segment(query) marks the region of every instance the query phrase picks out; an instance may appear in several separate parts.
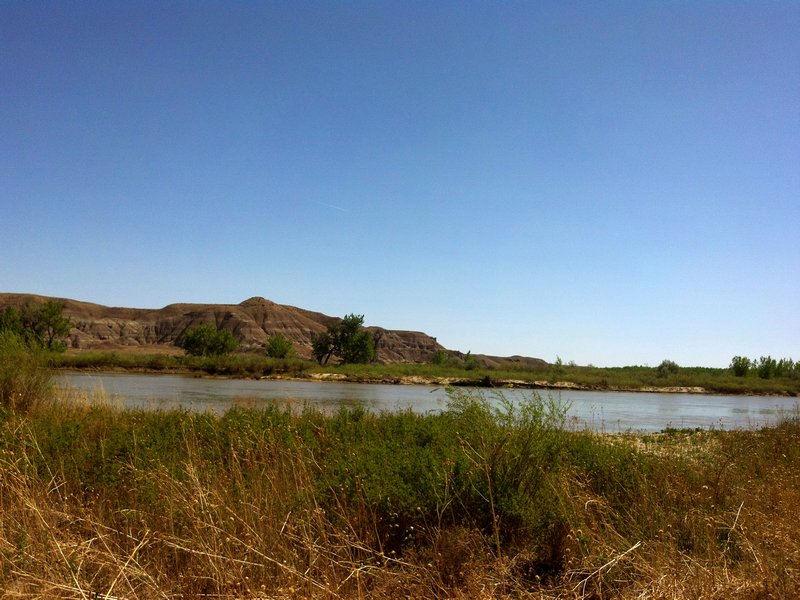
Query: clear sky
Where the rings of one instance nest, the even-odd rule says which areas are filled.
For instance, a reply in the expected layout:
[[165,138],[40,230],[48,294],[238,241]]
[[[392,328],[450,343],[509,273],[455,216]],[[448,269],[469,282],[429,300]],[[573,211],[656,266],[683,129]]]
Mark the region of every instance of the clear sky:
[[657,364],[668,358],[682,365],[727,366],[732,355],[800,357],[800,2],[508,2],[484,1],[220,2],[19,2],[0,2],[0,291],[46,294],[118,306],[158,307],[175,302],[238,303],[254,295],[332,315],[365,314],[366,324],[426,331],[450,349],[601,365]]

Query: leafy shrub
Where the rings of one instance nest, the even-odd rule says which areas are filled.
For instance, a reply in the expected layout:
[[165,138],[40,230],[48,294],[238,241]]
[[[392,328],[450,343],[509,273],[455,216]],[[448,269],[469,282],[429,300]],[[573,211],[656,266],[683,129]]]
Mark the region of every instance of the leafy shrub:
[[671,360],[663,360],[657,368],[656,370],[659,377],[665,377],[671,375],[675,375],[679,372],[680,368],[678,364]]
[[25,304],[20,311],[8,306],[0,315],[0,331],[6,331],[17,335],[30,346],[36,345],[51,351],[62,352],[66,349],[65,340],[73,326],[71,320],[63,316],[63,304],[56,301],[50,301],[37,305]]
[[230,353],[238,347],[238,343],[230,331],[219,329],[210,324],[201,324],[187,329],[184,333],[179,345],[190,355],[197,356],[218,356]]
[[796,365],[790,357],[789,359],[783,358],[778,361],[776,365],[775,374],[778,377],[788,376],[793,374],[796,369]]
[[752,365],[752,363],[749,358],[742,356],[735,356],[731,361],[730,368],[733,372],[735,376],[739,377],[743,377],[747,375]]
[[776,375],[777,367],[777,361],[770,356],[761,356],[756,366],[758,376],[763,379],[769,379]]
[[280,359],[293,357],[294,352],[292,342],[280,333],[274,333],[267,342],[266,351],[267,356]]
[[437,365],[445,365],[448,360],[448,354],[444,350],[438,349],[434,354],[432,360],[432,364]]
[[0,314],[0,331],[9,331],[23,336],[24,328],[20,314],[15,308],[8,306]]
[[471,353],[469,350],[464,357],[463,362],[463,366],[465,370],[475,370],[480,366],[477,360]]
[[326,331],[313,336],[312,341],[312,352],[319,364],[326,364],[331,357],[335,355],[341,359],[342,364],[365,363],[371,362],[376,357],[375,342],[372,334],[363,328],[364,315],[348,314],[339,322],[328,326]]
[[453,486],[458,496],[459,504],[471,515],[472,525],[477,525],[492,538],[497,553],[504,544],[524,544],[538,537],[562,520],[563,516],[548,484],[564,464],[565,423],[569,406],[552,397],[545,398],[535,392],[522,401],[511,402],[498,391],[488,396],[479,391],[449,390],[450,400],[444,418],[449,422],[447,429],[457,432],[463,466],[454,479]]
[[39,348],[29,346],[18,334],[6,330],[0,332],[0,405],[12,410],[22,412],[28,412],[34,409],[47,398],[51,388],[49,371],[46,367],[44,356]]

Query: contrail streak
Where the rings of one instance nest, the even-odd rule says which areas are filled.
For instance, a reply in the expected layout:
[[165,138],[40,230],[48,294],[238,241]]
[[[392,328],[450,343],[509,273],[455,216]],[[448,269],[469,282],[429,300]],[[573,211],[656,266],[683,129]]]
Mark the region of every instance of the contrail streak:
[[347,212],[350,210],[349,209],[317,200],[312,201],[322,206],[338,210],[343,212]]

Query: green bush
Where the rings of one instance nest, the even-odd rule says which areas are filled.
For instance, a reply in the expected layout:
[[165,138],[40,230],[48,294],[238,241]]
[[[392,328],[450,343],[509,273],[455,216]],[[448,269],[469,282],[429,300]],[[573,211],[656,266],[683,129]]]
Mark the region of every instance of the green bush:
[[339,322],[329,325],[326,331],[312,336],[312,353],[320,365],[326,364],[333,355],[338,356],[343,364],[368,363],[374,360],[376,355],[375,340],[372,334],[363,328],[364,315],[348,314]]
[[761,356],[756,366],[758,376],[762,379],[769,379],[777,374],[777,361],[770,356]]
[[447,353],[443,350],[439,349],[440,350],[436,350],[432,359],[432,364],[437,365],[445,365],[449,358]]
[[749,358],[742,356],[735,356],[731,361],[730,368],[733,372],[735,376],[739,377],[743,377],[747,375],[752,365],[752,363]]
[[268,357],[280,359],[291,358],[294,354],[293,343],[280,333],[276,333],[269,337],[266,347],[266,353]]
[[790,376],[793,375],[797,367],[793,360],[791,359],[782,358],[777,362],[775,371],[775,375],[778,377]]
[[198,356],[220,356],[231,352],[236,349],[238,343],[230,331],[218,329],[214,325],[208,324],[202,324],[189,328],[185,331],[179,344],[189,355]]
[[479,368],[479,363],[475,357],[474,357],[469,350],[464,357],[463,362],[463,368],[469,371],[475,370]]
[[676,375],[680,369],[679,365],[675,362],[670,360],[663,360],[660,364],[656,369],[658,377],[665,377],[671,375]]
[[65,341],[72,327],[72,323],[70,319],[63,316],[63,304],[56,301],[48,301],[41,304],[25,304],[19,312],[12,307],[8,307],[0,313],[0,331],[6,331],[18,335],[28,345],[41,347],[54,352],[63,352],[66,348]]
[[33,410],[49,397],[51,390],[51,379],[42,350],[37,347],[28,345],[20,335],[8,330],[0,331],[0,405],[12,410],[20,412],[28,412]]
[[448,422],[447,430],[455,431],[466,467],[460,473],[467,481],[454,481],[460,503],[469,513],[476,524],[491,537],[497,553],[504,544],[523,545],[541,536],[565,518],[549,484],[565,464],[566,420],[569,406],[552,397],[544,398],[535,391],[522,401],[512,402],[498,392],[488,395],[481,392],[454,389],[449,392],[450,400],[444,417]]

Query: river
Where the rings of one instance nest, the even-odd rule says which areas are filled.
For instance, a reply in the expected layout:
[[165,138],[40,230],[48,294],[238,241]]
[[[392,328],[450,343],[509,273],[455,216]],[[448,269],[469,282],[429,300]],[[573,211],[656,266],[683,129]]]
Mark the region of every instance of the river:
[[[203,378],[177,375],[149,375],[67,373],[59,376],[59,384],[92,401],[105,402],[127,408],[143,408],[151,410],[183,409],[221,414],[233,406],[256,407],[272,404],[295,409],[307,406],[331,413],[341,407],[363,407],[373,412],[412,410],[419,413],[438,412],[447,408],[448,396],[445,388],[433,386],[320,382],[285,380],[248,380]],[[775,423],[783,412],[797,411],[798,400],[794,398],[767,396],[707,395],[675,393],[604,392],[567,390],[558,391],[540,390],[541,395],[550,395],[569,406],[568,416],[571,426],[609,433],[632,431],[654,432],[669,428],[754,428]],[[501,391],[510,401],[528,397],[535,392],[519,389],[505,389]],[[490,399],[498,390],[480,389]]]

